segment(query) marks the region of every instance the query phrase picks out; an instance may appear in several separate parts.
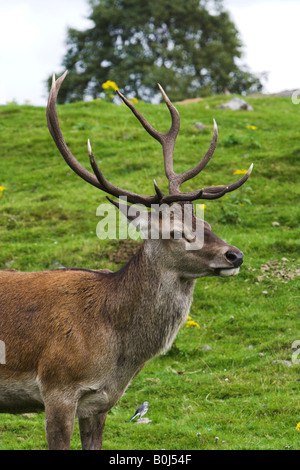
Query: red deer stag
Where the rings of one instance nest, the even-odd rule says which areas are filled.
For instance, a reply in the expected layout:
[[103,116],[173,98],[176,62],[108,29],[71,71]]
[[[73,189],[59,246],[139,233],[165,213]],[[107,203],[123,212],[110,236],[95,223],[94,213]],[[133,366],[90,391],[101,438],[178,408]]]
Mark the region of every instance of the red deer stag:
[[[118,91],[119,96],[132,111],[149,134],[161,143],[163,150],[165,171],[169,184],[169,194],[164,194],[156,184],[154,195],[142,195],[119,188],[107,180],[96,163],[89,142],[88,151],[94,174],[86,170],[73,156],[62,135],[56,110],[56,99],[66,73],[58,79],[54,78],[47,107],[48,127],[54,141],[67,164],[84,180],[114,197],[126,196],[129,203],[142,204],[148,208],[153,204],[169,209],[176,207],[171,218],[170,237],[162,237],[161,219],[156,219],[158,237],[146,237],[150,227],[150,210],[141,211],[139,223],[145,239],[137,252],[123,268],[116,272],[105,270],[71,269],[66,268],[42,272],[0,271],[0,340],[4,342],[6,350],[6,362],[0,365],[0,413],[44,412],[48,449],[69,449],[75,417],[79,419],[82,449],[101,449],[102,435],[107,413],[121,398],[129,383],[150,359],[170,347],[181,325],[186,321],[191,303],[196,279],[205,276],[228,276],[236,274],[243,261],[243,253],[235,247],[227,244],[213,233],[208,223],[201,221],[204,237],[202,244],[190,251],[189,244],[198,242],[190,228],[182,225],[183,207],[198,199],[216,199],[241,186],[250,175],[252,168],[238,181],[229,185],[205,188],[185,193],[180,191],[181,184],[197,175],[211,159],[217,143],[217,127],[215,123],[212,142],[204,158],[193,168],[181,174],[176,174],[173,169],[173,149],[180,126],[179,114],[159,85],[160,91],[171,115],[172,125],[168,133],[161,133],[154,129],[132,104]],[[134,225],[134,218],[130,217],[127,203],[112,201]],[[180,238],[176,236],[178,227],[182,232]]]

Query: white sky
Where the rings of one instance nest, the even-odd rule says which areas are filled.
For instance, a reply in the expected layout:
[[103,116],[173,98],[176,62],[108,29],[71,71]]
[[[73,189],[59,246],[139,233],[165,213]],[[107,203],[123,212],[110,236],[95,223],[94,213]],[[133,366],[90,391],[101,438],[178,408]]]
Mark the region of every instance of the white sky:
[[[60,72],[62,58],[65,52],[66,31],[68,26],[84,30],[89,24],[87,17],[90,9],[87,0],[0,0],[0,105],[15,100],[20,104],[27,102],[36,105],[46,106],[47,96],[44,83],[48,76],[55,72]],[[271,93],[288,89],[300,89],[299,47],[300,31],[300,0],[224,0],[224,5],[229,11],[239,31],[244,47],[243,62],[247,64],[253,73],[267,71],[269,75],[264,90]]]

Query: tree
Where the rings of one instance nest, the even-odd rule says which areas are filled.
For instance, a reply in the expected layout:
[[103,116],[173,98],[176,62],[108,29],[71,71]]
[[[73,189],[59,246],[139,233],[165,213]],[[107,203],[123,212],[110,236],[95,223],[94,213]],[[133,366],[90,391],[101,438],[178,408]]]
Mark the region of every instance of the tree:
[[62,65],[71,72],[69,78],[60,94],[60,102],[69,102],[83,99],[88,96],[95,99],[102,95],[102,83],[112,79],[126,94],[149,101],[157,94],[157,82],[161,83],[173,101],[222,92],[227,89],[235,93],[242,93],[250,89],[257,92],[261,87],[260,80],[243,67],[237,65],[237,61],[242,55],[241,44],[236,27],[231,20],[227,11],[223,9],[222,0],[152,0],[148,2],[144,0],[89,0],[91,11],[89,18],[92,22],[92,26],[84,31],[69,28],[67,39],[67,49]]

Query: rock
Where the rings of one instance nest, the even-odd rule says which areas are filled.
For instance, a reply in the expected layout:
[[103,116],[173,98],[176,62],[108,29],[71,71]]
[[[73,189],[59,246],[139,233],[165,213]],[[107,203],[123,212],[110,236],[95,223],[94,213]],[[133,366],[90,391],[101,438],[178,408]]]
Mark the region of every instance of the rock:
[[5,264],[6,268],[11,268],[11,267],[15,262],[15,260],[10,260],[12,261],[7,261]]
[[62,269],[66,268],[64,266],[59,263],[61,262],[55,261],[52,263],[52,268],[55,269]]
[[226,103],[224,103],[218,107],[218,109],[222,109],[239,110],[253,111],[253,107],[250,105],[244,100],[238,97],[235,97]]
[[195,126],[198,130],[202,130],[206,128],[206,127],[203,123],[199,122],[197,122],[196,121]]
[[274,359],[273,364],[282,364],[288,367],[291,367],[292,365],[292,363],[290,361],[286,360],[275,360]]
[[142,424],[140,423],[147,424],[148,424],[152,422],[152,421],[147,418],[140,418],[134,423],[138,424]]

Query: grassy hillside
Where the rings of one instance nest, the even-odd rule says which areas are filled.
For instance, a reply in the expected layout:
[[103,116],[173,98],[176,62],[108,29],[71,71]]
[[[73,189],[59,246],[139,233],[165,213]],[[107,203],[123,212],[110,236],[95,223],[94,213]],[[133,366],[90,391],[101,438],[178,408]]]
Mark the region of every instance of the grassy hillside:
[[[213,158],[202,174],[183,185],[182,190],[192,190],[205,186],[230,183],[239,178],[232,173],[255,165],[250,179],[243,188],[217,201],[206,201],[205,217],[216,234],[244,251],[245,261],[239,275],[231,279],[205,278],[198,280],[190,315],[200,328],[183,326],[170,352],[151,361],[134,380],[121,400],[108,415],[104,437],[104,449],[300,449],[300,434],[295,427],[300,420],[299,399],[299,365],[281,362],[292,360],[291,343],[300,339],[299,318],[299,240],[300,108],[287,98],[260,98],[247,100],[255,107],[253,112],[235,112],[216,109],[227,97],[218,96],[188,105],[178,104],[182,124],[174,155],[174,171],[181,172],[193,167],[208,148],[212,134],[212,118],[216,119],[219,129],[219,143]],[[95,234],[97,222],[96,207],[106,201],[105,195],[76,176],[63,161],[48,132],[44,108],[9,105],[0,107],[0,186],[7,188],[0,192],[0,269],[14,268],[26,271],[52,269],[60,266],[119,269],[129,258],[138,243],[130,241],[100,241]],[[90,137],[96,158],[108,179],[122,187],[146,194],[153,194],[153,177],[162,189],[167,190],[160,144],[148,135],[127,108],[99,101],[62,106],[58,109],[61,125],[68,144],[81,163],[89,167],[86,142]],[[0,416],[0,449],[46,449],[43,415]],[[165,131],[169,128],[169,114],[165,106],[140,103],[138,108],[158,130]],[[153,422],[144,425],[125,422],[145,399],[150,403],[147,416]],[[78,425],[72,440],[72,449],[80,448]],[[208,127],[203,131],[197,130],[194,125],[199,120]]]

